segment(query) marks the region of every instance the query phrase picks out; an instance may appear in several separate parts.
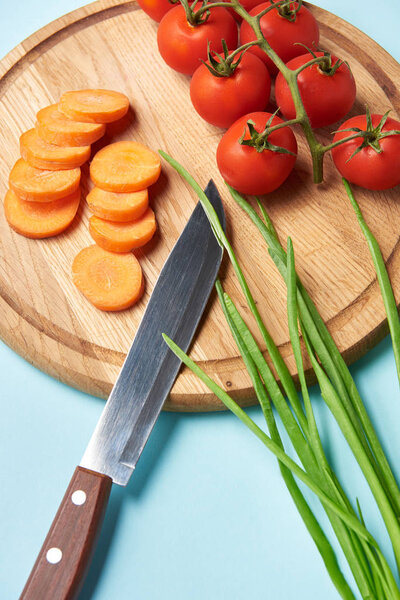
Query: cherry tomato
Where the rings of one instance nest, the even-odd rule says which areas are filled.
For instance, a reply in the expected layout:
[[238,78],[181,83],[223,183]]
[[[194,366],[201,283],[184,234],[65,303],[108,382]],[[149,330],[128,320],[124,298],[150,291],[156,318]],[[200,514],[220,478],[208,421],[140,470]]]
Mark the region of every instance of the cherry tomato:
[[[350,110],[353,105],[356,95],[356,87],[354,78],[348,66],[344,62],[334,71],[334,66],[339,60],[336,56],[331,56],[331,68],[324,71],[317,63],[301,71],[298,77],[298,84],[304,107],[309,117],[312,127],[316,128],[330,125],[342,119]],[[295,118],[296,112],[294,104],[288,84],[280,72],[276,78],[275,89],[276,102],[285,118],[290,119]],[[314,58],[308,53],[290,60],[286,65],[294,71]],[[315,52],[316,57],[324,56],[324,52]]]
[[174,4],[170,3],[169,0],[137,0],[139,5],[145,13],[149,15],[154,21],[160,22],[163,17],[169,10],[173,8]]
[[241,116],[250,112],[262,110],[266,107],[270,96],[271,82],[269,73],[263,62],[257,57],[246,52],[230,76],[217,76],[211,73],[205,64],[201,64],[196,70],[192,78],[190,88],[191,99],[194,107],[201,117],[210,123],[219,127],[227,128]]
[[[335,165],[341,174],[352,183],[371,190],[382,190],[391,188],[400,184],[400,134],[394,134],[377,140],[381,151],[379,154],[371,145],[366,145],[356,154],[352,156],[355,151],[362,145],[363,140],[361,136],[340,145],[332,149],[332,155]],[[351,118],[343,123],[334,137],[334,142],[353,135],[355,132],[347,132],[342,130],[355,127],[363,130],[367,130],[367,115],[360,115]],[[382,133],[390,131],[400,131],[400,122],[388,117],[382,128]],[[372,114],[371,119],[373,128],[378,127],[383,115]]]
[[200,64],[200,60],[207,60],[207,42],[210,41],[210,49],[217,52],[222,52],[222,38],[229,48],[236,48],[238,39],[237,24],[231,14],[224,8],[216,7],[211,9],[209,17],[206,22],[193,26],[188,23],[183,5],[173,7],[163,18],[160,23],[157,34],[158,47],[161,55],[167,64],[175,70],[182,73],[191,75]]
[[[260,23],[261,29],[264,36],[270,45],[285,63],[297,56],[304,54],[304,46],[294,44],[299,43],[303,44],[310,48],[316,48],[319,40],[319,29],[317,21],[311,12],[304,5],[298,10],[295,20],[291,21],[280,14],[278,8],[274,8],[267,13],[261,18]],[[271,74],[276,74],[278,71],[277,67],[261,48],[254,46],[248,50],[255,54],[265,62]],[[242,45],[256,39],[254,31],[246,21],[243,21],[240,28],[240,41]],[[268,7],[271,6],[271,2],[264,2],[251,10],[250,15],[255,16]],[[293,3],[292,8],[298,3]]]
[[[242,145],[239,140],[246,129],[245,139],[249,139],[250,135],[247,123],[250,120],[254,122],[255,130],[260,133],[264,130],[268,121],[272,115],[266,112],[254,112],[239,118],[227,131],[223,136],[217,148],[217,164],[222,176],[227,183],[242,194],[257,195],[262,195],[273,191],[281,185],[293,169],[296,160],[297,148],[296,139],[290,127],[282,127],[269,135],[268,140],[271,144],[289,150],[292,154],[265,149],[260,152],[254,147]],[[271,122],[271,126],[284,122],[279,117],[274,116]]]

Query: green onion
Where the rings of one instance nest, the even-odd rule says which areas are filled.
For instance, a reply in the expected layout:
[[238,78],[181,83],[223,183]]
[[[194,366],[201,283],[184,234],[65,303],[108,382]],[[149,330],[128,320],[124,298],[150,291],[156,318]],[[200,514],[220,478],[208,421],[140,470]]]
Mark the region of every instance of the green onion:
[[163,334],[163,339],[180,360],[196,374],[199,378],[221,401],[228,408],[243,422],[278,459],[282,463],[287,467],[312,491],[316,494],[323,504],[333,510],[348,526],[369,543],[371,547],[378,549],[377,543],[373,537],[366,529],[359,520],[342,508],[334,501],[322,491],[299,465],[283,451],[277,443],[273,441],[221,387],[217,384],[186,354],[170,339],[167,335]]
[[[254,222],[267,244],[268,250],[286,283],[289,335],[297,368],[304,407],[296,391],[294,381],[277,347],[262,320],[238,261],[213,208],[200,186],[181,165],[160,150],[161,155],[185,178],[198,195],[218,241],[227,252],[249,307],[265,343],[269,357],[287,396],[286,400],[263,353],[232,300],[224,291],[220,282],[216,283],[217,292],[226,319],[250,377],[270,435],[266,434],[229,395],[213,381],[168,337],[163,337],[171,349],[209,388],[265,445],[276,456],[283,479],[313,540],[317,546],[328,572],[341,597],[347,600],[354,600],[354,594],[338,566],[335,554],[325,534],[298,486],[295,477],[304,483],[320,500],[343,551],[363,599],[400,600],[400,591],[386,558],[367,528],[358,501],[356,512],[330,465],[323,448],[306,383],[300,333],[321,389],[321,394],[340,427],[373,493],[392,543],[396,561],[400,565],[400,491],[347,366],[316,308],[296,273],[293,245],[289,237],[286,251],[282,248],[273,224],[263,206],[257,201],[264,221],[243,197],[230,187],[232,196]],[[400,357],[400,328],[395,301],[380,250],[365,222],[347,184],[346,187],[372,254],[383,296],[396,357]],[[286,453],[275,419],[272,404],[276,409],[300,462],[301,466]]]
[[[258,397],[257,391],[259,386],[255,385],[252,374],[253,369],[248,364],[251,360],[257,373],[256,363],[252,361],[254,355],[258,358],[257,363],[261,376],[263,372],[263,366],[260,360],[261,353],[252,335],[228,295],[219,293],[223,309],[245,363],[253,382],[254,388]],[[354,576],[361,590],[365,591],[367,596],[372,591],[365,575],[368,571],[368,564],[360,565],[360,555],[357,557],[357,550],[360,544],[340,519],[335,516],[332,511],[326,510],[329,519],[345,554]],[[330,492],[329,487],[333,480],[332,476],[327,485],[323,478],[323,473],[319,472],[314,457],[307,461],[308,457],[298,451],[306,470],[324,490]],[[298,448],[298,441],[296,433],[291,426],[291,421],[287,414],[278,403],[277,410],[294,447]],[[345,496],[343,490],[340,490],[339,498],[341,503],[349,510],[354,513],[348,500]],[[318,457],[324,469],[327,464],[326,456]],[[265,378],[266,387],[273,398],[271,391],[268,387],[269,379]],[[265,400],[261,399],[260,403],[263,409],[264,415],[266,415],[264,408]],[[338,484],[334,482],[335,491],[337,494]],[[270,424],[266,416],[268,427],[271,433]]]
[[[312,343],[325,370],[336,386],[354,427],[357,431],[368,457],[385,489],[398,519],[400,522],[400,495],[398,486],[386,457],[349,370],[315,305],[298,277],[297,278],[299,311],[303,322]],[[236,190],[228,186],[229,191],[234,199],[249,216],[260,232],[267,244],[271,255],[282,276],[286,281],[286,265],[287,257],[278,239],[265,224],[251,206]]]

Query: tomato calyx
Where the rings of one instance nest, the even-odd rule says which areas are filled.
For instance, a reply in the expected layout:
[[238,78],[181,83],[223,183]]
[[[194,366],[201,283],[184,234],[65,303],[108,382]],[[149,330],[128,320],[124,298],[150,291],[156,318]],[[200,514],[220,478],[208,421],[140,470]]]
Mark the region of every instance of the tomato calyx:
[[310,48],[304,44],[298,42],[294,44],[302,46],[310,53],[313,58],[313,60],[301,66],[297,71],[298,74],[303,70],[314,64],[317,64],[320,71],[324,74],[328,76],[333,76],[339,68],[340,66],[344,64],[350,69],[348,62],[340,59],[338,59],[333,65],[332,60],[332,55],[329,51],[319,51],[323,52],[323,56],[317,56],[315,52]]
[[237,50],[230,55],[225,40],[222,38],[223,55],[210,50],[210,41],[207,45],[207,51],[208,61],[201,61],[214,77],[229,77],[233,74],[240,63],[243,56],[243,51],[234,63],[234,59],[238,54]]
[[[275,130],[286,126],[285,122],[280,123],[274,127],[270,127],[277,111],[271,115],[267,122],[264,130],[261,133],[256,130],[254,121],[250,119],[247,122],[242,135],[238,140],[239,144],[252,147],[259,153],[261,153],[266,150],[274,152],[296,156],[295,154],[286,148],[271,143],[268,139],[269,135]],[[245,138],[248,132],[250,137]]]
[[224,39],[221,40],[223,51],[223,56],[216,52],[210,50],[210,42],[208,42],[207,51],[208,61],[201,61],[214,77],[228,77],[232,76],[241,61],[246,50],[251,46],[258,45],[258,41],[248,43],[241,46],[235,50],[230,54],[226,43]]
[[210,15],[210,11],[207,7],[207,0],[201,0],[201,6],[195,11],[198,0],[194,0],[189,6],[188,0],[179,0],[185,11],[186,16],[189,26],[196,27],[205,23],[206,23]]
[[295,22],[297,18],[297,14],[301,8],[304,0],[299,0],[295,2],[292,0],[283,1],[270,0],[271,4],[276,6],[277,9],[280,16],[291,22]]
[[[377,154],[381,154],[383,151],[379,141],[389,136],[400,135],[400,130],[389,130],[383,131],[383,128],[391,111],[389,110],[384,114],[376,127],[373,127],[371,115],[368,105],[366,108],[366,129],[363,130],[356,127],[337,130],[340,132],[350,132],[357,133],[357,137],[362,137],[363,141],[346,161],[348,162],[357,154],[367,147],[372,148]],[[349,138],[344,138],[340,141],[344,143],[354,137],[352,136]]]

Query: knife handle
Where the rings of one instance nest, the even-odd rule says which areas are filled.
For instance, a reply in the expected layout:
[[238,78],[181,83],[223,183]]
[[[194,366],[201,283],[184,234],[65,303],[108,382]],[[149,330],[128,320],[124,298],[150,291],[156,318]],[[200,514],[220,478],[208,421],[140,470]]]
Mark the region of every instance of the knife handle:
[[71,600],[77,597],[93,552],[96,540],[102,524],[112,484],[112,479],[105,475],[81,467],[77,467],[66,492],[20,598],[20,600]]

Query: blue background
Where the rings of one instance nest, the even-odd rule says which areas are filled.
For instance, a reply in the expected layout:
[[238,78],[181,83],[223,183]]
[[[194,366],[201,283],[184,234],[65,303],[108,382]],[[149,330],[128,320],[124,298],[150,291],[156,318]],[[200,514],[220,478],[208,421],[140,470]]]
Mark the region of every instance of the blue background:
[[[105,523],[90,573],[81,596],[85,600],[135,599],[140,600],[250,600],[254,598],[282,599],[337,598],[337,594],[281,480],[274,457],[230,414],[185,415],[163,413],[159,420],[128,487],[113,489]],[[73,470],[78,463],[103,406],[103,401],[76,391],[44,375],[0,342],[1,387],[0,448],[0,599],[16,599],[29,573]],[[399,455],[400,398],[390,341],[386,340],[351,368],[365,402],[392,462],[400,476]],[[320,0],[319,5],[347,19],[380,43],[398,60],[400,55],[399,27],[400,11],[398,0],[365,0],[361,3],[344,0]],[[312,394],[326,448],[342,480],[359,498],[370,529],[390,554],[390,548],[370,494],[335,425],[328,416],[317,391],[313,389]],[[80,6],[83,0],[20,0],[13,2],[1,1],[0,56],[4,54],[31,33],[55,18]],[[262,426],[260,411],[254,407],[249,413]],[[312,507],[319,511],[318,502],[310,496]]]

